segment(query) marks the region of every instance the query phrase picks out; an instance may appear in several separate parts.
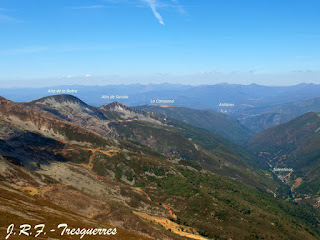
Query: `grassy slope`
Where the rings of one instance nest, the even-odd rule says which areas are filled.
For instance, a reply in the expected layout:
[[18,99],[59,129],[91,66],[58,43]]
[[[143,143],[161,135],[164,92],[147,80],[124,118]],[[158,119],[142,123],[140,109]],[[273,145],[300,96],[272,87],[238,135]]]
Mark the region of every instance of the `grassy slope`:
[[[170,158],[179,158],[194,162],[211,171],[223,176],[229,177],[263,190],[270,189],[274,191],[278,185],[274,181],[250,166],[248,162],[253,162],[255,158],[240,147],[214,133],[209,132],[203,129],[198,129],[186,124],[176,121],[175,123],[171,122],[164,128],[158,128],[135,121],[120,123],[114,126],[122,138],[138,142],[144,145],[152,148]],[[223,145],[225,143],[230,146]]]
[[252,136],[252,132],[248,129],[242,125],[236,120],[227,115],[210,110],[197,110],[188,108],[180,107],[163,107],[152,105],[142,106],[137,108],[142,109],[151,112],[157,112],[178,120],[189,124],[196,127],[203,128],[216,133],[238,144],[242,144],[248,140]]
[[[0,238],[4,239],[7,234],[6,229],[10,224],[14,223],[17,231],[19,231],[19,226],[23,224],[29,224],[33,227],[38,224],[45,224],[45,231],[47,232],[47,236],[57,239],[61,239],[61,229],[57,228],[58,224],[63,223],[67,223],[69,228],[84,228],[88,229],[93,228],[113,228],[115,227],[107,223],[102,223],[81,215],[65,208],[59,206],[43,199],[39,195],[33,196],[24,191],[12,187],[0,180],[0,224],[2,227],[0,230]],[[117,232],[116,239],[122,240],[151,239],[141,235],[130,232],[121,228],[117,227]],[[11,235],[9,239],[30,239],[30,237],[25,236]],[[98,240],[103,239],[110,239],[110,236],[94,236],[94,238]],[[63,235],[63,239],[75,239],[80,237]],[[56,229],[56,232],[49,232],[50,229]],[[85,238],[90,238],[90,236],[86,236]],[[30,232],[34,231],[32,228]],[[39,237],[44,235],[42,233]]]
[[[214,166],[221,167],[220,156],[225,157],[224,161],[245,166],[247,165],[245,161],[235,155],[229,148],[214,140],[219,135],[205,136],[192,127],[187,128],[178,123],[165,126],[165,130],[130,120],[130,122],[117,123],[124,135],[133,136],[135,141],[140,141],[145,146],[140,146],[134,143],[125,141],[119,141],[117,147],[122,150],[111,157],[103,152],[109,150],[101,145],[96,151],[92,169],[101,176],[133,186],[140,187],[156,202],[168,205],[176,214],[178,218],[173,220],[183,225],[190,225],[204,236],[220,239],[260,239],[319,239],[317,216],[313,212],[276,199],[255,189],[212,173],[203,169],[198,165],[186,160],[175,160],[171,161],[150,149],[146,150],[148,145],[155,144],[155,149],[162,153],[178,154],[197,163],[207,159]],[[1,150],[7,153],[12,153],[8,145],[19,155],[18,149],[23,149],[24,153],[29,153],[29,160],[39,162],[44,165],[39,159],[43,153],[57,160],[62,161],[57,157],[62,155],[64,164],[74,164],[77,169],[84,168],[80,163],[85,164],[89,162],[82,159],[86,155],[74,150],[74,146],[54,146],[42,136],[23,137],[19,134],[17,138],[4,139],[4,145],[0,146]],[[118,195],[120,200],[111,206],[122,208],[123,218],[131,214],[130,209],[152,212],[156,214],[161,214],[160,207],[147,201],[144,197],[130,188],[113,184],[106,184],[105,188]],[[186,134],[192,134],[191,138],[195,138],[198,144],[207,148],[199,152],[194,142],[190,141]],[[61,184],[67,184],[67,182],[60,182],[59,178],[54,179]],[[81,190],[84,186],[73,185]],[[87,177],[81,173],[81,179]],[[87,158],[93,156],[89,152]],[[104,179],[102,183],[108,182]]]
[[[314,238],[305,233],[306,224],[313,227],[308,230],[316,234],[318,221],[316,215],[310,211],[286,202],[281,201],[244,185],[203,170],[199,166],[188,161],[179,161],[178,165],[165,160],[146,155],[142,156],[138,153],[132,154],[125,152],[120,153],[112,157],[100,155],[94,163],[94,169],[103,176],[110,177],[109,170],[114,169],[116,181],[135,181],[134,185],[143,188],[154,201],[169,206],[178,217],[175,221],[182,225],[195,227],[204,236],[219,239],[273,239],[289,239]],[[131,207],[138,207],[143,200],[129,202]],[[123,195],[130,194],[124,187]]]
[[[198,165],[186,160],[181,160],[177,163],[169,161],[150,150],[146,151],[140,146],[120,141],[119,143],[122,148],[119,152],[111,156],[103,153],[108,149],[99,148],[95,154],[93,170],[103,177],[107,177],[115,181],[121,181],[124,185],[106,184],[105,188],[115,189],[113,191],[121,200],[116,203],[108,203],[121,211],[124,217],[130,216],[130,209],[152,212],[157,215],[164,211],[160,207],[150,202],[142,195],[125,186],[127,184],[141,188],[156,202],[169,206],[178,217],[173,220],[184,226],[193,226],[201,235],[218,239],[254,239],[258,238],[271,239],[316,239],[320,236],[317,230],[318,220],[312,212],[289,203],[280,201],[255,189],[233,181],[204,170]],[[20,147],[29,152],[28,148],[32,149],[29,157],[35,161],[40,156],[34,153],[46,151],[54,158],[67,150],[73,151],[74,145],[66,148],[60,145],[54,148],[45,141],[40,146],[36,136],[30,139],[20,138],[14,141],[20,140]],[[80,167],[78,159],[82,156],[70,154],[65,156],[65,162]],[[15,146],[12,139],[4,141],[12,146]],[[61,180],[57,179],[48,185],[56,185]],[[78,186],[79,191],[85,186]],[[81,159],[80,163],[88,163]],[[171,236],[169,231],[164,234]],[[81,178],[87,177],[81,173]],[[79,156],[76,159],[70,156]],[[43,136],[38,137],[44,140]],[[49,220],[54,222],[59,220]]]
[[320,168],[320,134],[319,136],[320,119],[318,113],[307,113],[295,119],[265,131],[256,136],[249,142],[248,147],[257,154],[264,152],[263,154],[260,154],[262,159],[269,162],[274,167],[286,167],[295,169],[292,175],[293,180],[301,176],[305,182],[296,190],[301,193],[318,194],[320,190],[319,188],[320,180],[317,173]]

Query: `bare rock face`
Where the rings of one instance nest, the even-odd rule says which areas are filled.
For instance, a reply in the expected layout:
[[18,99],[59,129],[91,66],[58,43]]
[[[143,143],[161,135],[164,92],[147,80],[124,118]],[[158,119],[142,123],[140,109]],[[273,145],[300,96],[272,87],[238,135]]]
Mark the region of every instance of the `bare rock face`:
[[0,100],[0,115],[2,119],[11,123],[16,126],[31,132],[36,132],[50,138],[56,138],[64,142],[72,141],[83,142],[89,142],[89,139],[93,140],[94,142],[103,144],[105,141],[102,137],[77,125],[67,121],[52,113],[32,106],[33,105],[25,105],[17,103],[7,100]]
[[71,95],[56,95],[38,99],[24,104],[26,106],[30,106],[53,114],[65,120],[76,124],[107,138],[117,136],[119,135],[114,128],[110,127],[113,123],[124,120],[129,121],[136,120],[149,122],[155,124],[161,124],[161,122],[153,115],[147,112],[128,107],[118,102],[113,102],[105,105],[99,108],[88,105],[76,97]]
[[69,95],[54,95],[56,96],[51,96],[32,101],[25,104],[27,106],[32,106],[39,109],[49,112],[56,115],[65,120],[76,124],[85,128],[89,130],[97,133],[104,137],[109,137],[111,131],[108,125],[110,121],[108,117],[101,113],[98,108],[89,105],[85,103],[79,99],[73,96]]
[[133,119],[142,120],[146,121],[155,122],[155,121],[157,117],[154,115],[146,111],[141,110],[134,108],[129,107],[121,103],[115,101],[107,104],[106,104],[99,108],[100,110],[105,111],[111,111],[119,113],[121,119]]

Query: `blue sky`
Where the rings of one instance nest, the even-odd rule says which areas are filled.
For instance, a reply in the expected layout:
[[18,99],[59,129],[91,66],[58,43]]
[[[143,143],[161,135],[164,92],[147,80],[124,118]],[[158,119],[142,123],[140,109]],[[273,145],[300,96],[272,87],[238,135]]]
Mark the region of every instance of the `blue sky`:
[[320,83],[320,23],[319,19],[320,1],[314,0],[180,0],[29,0],[0,0],[0,82],[2,86],[30,86],[81,83],[100,84],[165,82],[194,84],[227,82],[247,84],[253,82],[269,85],[288,85],[304,82]]

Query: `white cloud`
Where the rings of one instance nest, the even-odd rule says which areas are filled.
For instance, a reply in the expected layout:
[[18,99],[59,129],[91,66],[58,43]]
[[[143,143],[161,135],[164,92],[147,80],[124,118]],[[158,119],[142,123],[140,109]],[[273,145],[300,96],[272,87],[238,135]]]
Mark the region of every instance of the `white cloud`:
[[157,10],[157,1],[155,0],[142,0],[147,3],[148,3],[153,12],[155,16],[158,20],[160,24],[165,25],[165,24],[162,17],[158,11]]
[[90,78],[92,76],[90,74],[86,74],[85,76],[86,78]]

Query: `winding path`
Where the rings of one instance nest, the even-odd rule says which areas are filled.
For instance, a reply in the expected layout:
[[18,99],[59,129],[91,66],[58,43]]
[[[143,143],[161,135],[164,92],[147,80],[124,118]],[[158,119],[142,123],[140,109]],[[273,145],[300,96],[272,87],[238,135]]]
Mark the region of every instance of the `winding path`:
[[[156,202],[155,202],[149,197],[147,193],[140,188],[139,187],[135,187],[129,186],[117,181],[114,181],[108,178],[100,176],[92,170],[93,168],[93,162],[95,158],[96,152],[100,152],[104,154],[110,156],[112,152],[113,153],[118,152],[117,150],[111,150],[107,151],[96,149],[92,149],[70,144],[71,143],[66,143],[58,139],[48,137],[38,132],[25,129],[20,126],[6,120],[0,118],[0,121],[10,124],[24,131],[28,132],[32,132],[39,135],[43,137],[49,138],[70,147],[76,147],[80,149],[85,150],[92,152],[92,154],[90,157],[89,162],[87,166],[91,172],[92,173],[98,178],[102,180],[106,180],[113,183],[120,185],[118,186],[123,186],[139,192],[143,195],[144,195],[146,199],[152,203],[162,207],[163,208],[169,212],[169,214],[168,218],[176,218],[176,216],[172,210],[166,205]],[[181,236],[185,236],[189,238],[197,239],[201,240],[208,239],[201,236],[194,234],[175,229],[173,229],[173,232]],[[166,228],[169,220],[161,220],[160,218],[159,222]],[[141,214],[139,216],[149,220],[148,217],[143,216],[147,214]]]

